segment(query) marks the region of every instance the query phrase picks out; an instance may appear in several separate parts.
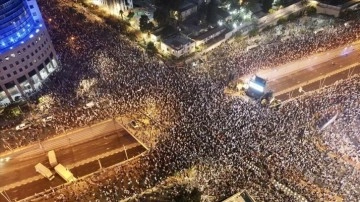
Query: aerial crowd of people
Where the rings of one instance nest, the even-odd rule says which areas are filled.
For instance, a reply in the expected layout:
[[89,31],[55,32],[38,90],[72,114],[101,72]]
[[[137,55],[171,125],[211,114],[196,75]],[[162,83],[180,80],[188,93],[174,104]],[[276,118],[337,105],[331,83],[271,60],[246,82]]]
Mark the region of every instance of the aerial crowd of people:
[[[79,21],[79,14],[69,9],[70,2],[65,0],[39,0],[40,6],[59,58],[61,69],[50,77],[40,91],[28,101],[37,105],[38,97],[47,96],[52,101],[46,112],[56,117],[49,125],[58,133],[79,127],[85,126],[126,113],[143,110],[149,102],[157,106],[159,117],[158,123],[168,123],[161,131],[159,142],[140,158],[133,162],[116,167],[108,172],[113,174],[100,173],[80,181],[86,184],[81,192],[67,187],[59,189],[47,196],[59,201],[83,201],[87,200],[106,201],[116,201],[130,196],[141,202],[143,191],[155,186],[174,173],[195,167],[196,174],[193,180],[195,184],[204,195],[212,196],[216,202],[246,189],[257,201],[299,201],[299,197],[312,201],[332,201],[338,197],[350,202],[360,198],[358,183],[360,179],[359,164],[360,87],[360,77],[357,75],[315,92],[306,93],[300,97],[285,103],[277,110],[246,102],[241,99],[224,95],[223,90],[233,77],[251,73],[263,68],[269,68],[319,52],[347,44],[360,38],[360,22],[351,22],[351,26],[346,26],[341,23],[328,30],[315,34],[300,34],[283,41],[277,40],[265,45],[261,45],[247,52],[233,44],[224,44],[210,53],[205,65],[210,69],[214,70],[214,74],[205,74],[191,71],[187,68],[176,68],[167,66],[157,58],[147,54],[134,43],[103,23],[95,22],[90,19]],[[44,129],[34,127],[26,131],[36,139],[36,133]],[[89,108],[83,107],[90,102],[95,102],[97,106]],[[279,186],[275,181],[284,185]],[[284,191],[284,187],[291,191]]]

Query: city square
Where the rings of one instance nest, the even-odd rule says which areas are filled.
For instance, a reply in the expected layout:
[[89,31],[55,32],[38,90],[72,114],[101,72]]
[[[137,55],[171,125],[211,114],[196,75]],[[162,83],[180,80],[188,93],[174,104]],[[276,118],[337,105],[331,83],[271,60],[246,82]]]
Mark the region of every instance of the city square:
[[[2,0],[0,4],[0,47],[0,111],[0,201],[285,201],[358,201],[360,197],[360,19],[359,1],[288,1],[236,0],[176,0],[172,1],[158,0]],[[49,176],[34,167],[39,162],[51,171]],[[54,151],[57,159],[53,166],[49,156],[49,151]],[[65,171],[57,170],[57,165],[64,166]]]

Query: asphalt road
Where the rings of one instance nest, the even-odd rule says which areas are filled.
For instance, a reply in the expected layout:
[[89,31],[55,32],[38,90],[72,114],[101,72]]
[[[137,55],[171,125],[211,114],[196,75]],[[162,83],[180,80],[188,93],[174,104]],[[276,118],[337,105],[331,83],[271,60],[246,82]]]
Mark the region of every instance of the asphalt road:
[[360,62],[360,42],[354,42],[353,44],[310,56],[310,57],[289,63],[276,68],[257,72],[256,75],[266,79],[267,81],[267,88],[273,91],[277,99],[284,100],[300,95],[299,88],[301,87],[305,92],[318,89],[326,85],[330,85],[339,80],[348,78],[348,75],[358,74],[360,70],[356,64]]
[[[101,137],[79,144],[58,150],[55,151],[57,156],[58,162],[66,166],[74,164],[105,153],[126,148],[128,159],[146,150],[135,139],[124,130],[119,130]],[[39,162],[50,168],[47,157],[45,152],[41,155],[35,156],[25,159],[18,158],[11,160],[5,164],[0,165],[0,187],[1,187],[33,177],[40,176],[34,169],[35,164]],[[56,175],[56,178],[52,181],[42,178],[17,187],[6,192],[13,199],[20,199],[43,191],[51,187],[55,187],[65,182],[60,177]],[[71,170],[76,177],[80,177],[91,173],[100,169],[99,161],[92,159],[92,160],[76,167]],[[119,151],[116,153],[105,157],[101,157],[100,160],[102,167],[108,167],[122,161],[126,160],[126,155],[124,151]],[[0,201],[6,200],[0,194]],[[131,149],[129,145],[134,146]]]
[[[327,77],[323,80],[320,80],[303,86],[302,88],[304,92],[307,92],[319,89],[321,85],[322,86],[328,86],[333,84],[337,81],[339,80],[348,78],[349,71],[347,70],[346,70],[337,74]],[[299,92],[298,88],[294,90],[279,95],[275,97],[278,99],[283,100],[287,100],[292,98],[297,97],[303,94],[303,92]],[[353,69],[352,74],[360,74],[360,66],[357,66],[357,67]]]
[[[49,187],[55,187],[65,183],[57,174],[55,179],[51,181],[47,180],[48,179],[43,178],[9,190],[5,193],[13,200],[19,200],[43,191],[51,188]],[[96,160],[89,163],[81,165],[81,166],[71,169],[71,172],[77,177],[84,176],[93,172],[100,169],[99,162]],[[108,167],[126,160],[126,156],[125,151],[123,151],[107,157],[105,157],[100,159],[103,168]],[[140,145],[127,150],[128,159],[131,158],[145,151],[145,148]],[[7,202],[1,195],[0,197],[0,202]]]

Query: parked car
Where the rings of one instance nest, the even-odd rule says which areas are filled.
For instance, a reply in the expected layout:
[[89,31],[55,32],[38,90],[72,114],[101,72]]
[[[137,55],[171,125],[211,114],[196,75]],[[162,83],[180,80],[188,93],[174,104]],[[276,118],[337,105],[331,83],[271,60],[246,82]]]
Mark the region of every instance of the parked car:
[[53,116],[48,116],[44,118],[43,117],[42,122],[46,123],[52,121],[53,120]]
[[24,130],[30,127],[31,125],[31,124],[27,122],[23,122],[25,123],[22,123],[16,126],[16,128],[15,128],[17,131]]

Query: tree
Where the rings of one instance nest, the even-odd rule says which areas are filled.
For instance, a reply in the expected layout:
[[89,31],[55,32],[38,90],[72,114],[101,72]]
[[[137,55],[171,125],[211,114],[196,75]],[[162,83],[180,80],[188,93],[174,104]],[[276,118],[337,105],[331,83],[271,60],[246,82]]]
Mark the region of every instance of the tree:
[[178,10],[179,9],[181,4],[182,4],[183,0],[172,0],[168,1],[169,3],[169,5],[170,9],[174,10]]
[[166,9],[161,9],[157,8],[154,13],[153,16],[154,20],[160,25],[164,25],[168,22],[169,16],[169,11]]
[[148,48],[146,48],[148,52],[155,53],[157,52],[157,50],[153,42],[149,41],[151,42],[148,42],[147,47]]
[[236,0],[232,0],[231,2],[230,0],[230,8],[231,10],[236,9],[240,9],[241,5],[240,6],[240,1]]
[[270,8],[271,9],[272,8],[273,0],[263,0],[262,2],[263,6],[263,10],[264,12],[268,12]]
[[256,0],[248,0],[243,2],[245,2],[245,7],[250,10],[254,10],[257,6],[257,3],[260,1]]
[[316,7],[312,6],[308,6],[306,9],[305,13],[307,14],[305,15],[312,15],[316,14],[317,10]]
[[177,202],[200,202],[201,200],[201,193],[198,188],[194,188],[190,191],[186,190],[185,187],[181,187],[179,191],[178,189],[178,194],[174,197],[174,201]]
[[129,11],[129,12],[127,16],[129,20],[134,17],[135,13],[133,11]]
[[123,15],[124,11],[122,10],[120,10],[119,13],[122,19],[123,19]]
[[205,2],[203,2],[198,8],[197,14],[199,19],[199,20],[204,21],[205,21],[207,14],[207,6]]
[[217,18],[216,11],[218,7],[217,6],[216,0],[211,0],[211,1],[208,6],[206,19],[208,23],[213,24],[217,22]]
[[139,22],[140,29],[143,33],[144,32],[151,30],[153,27],[153,25],[150,21],[149,23],[149,19],[147,15],[141,15]]
[[288,20],[286,17],[282,17],[278,19],[277,24],[278,25],[286,23]]

